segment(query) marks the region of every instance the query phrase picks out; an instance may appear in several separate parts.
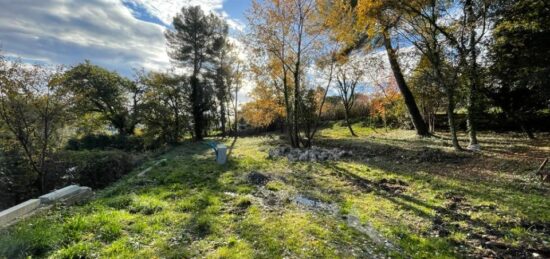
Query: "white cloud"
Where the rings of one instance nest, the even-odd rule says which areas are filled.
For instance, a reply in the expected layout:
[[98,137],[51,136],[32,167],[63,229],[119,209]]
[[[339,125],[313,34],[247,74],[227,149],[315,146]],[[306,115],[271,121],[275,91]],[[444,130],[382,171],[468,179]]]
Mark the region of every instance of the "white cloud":
[[138,20],[132,14],[130,10],[119,1],[107,0],[20,0],[16,1],[0,0],[0,42],[3,50],[9,55],[18,56],[28,60],[36,60],[51,64],[74,64],[88,59],[95,63],[128,75],[132,68],[163,69],[169,67],[169,60],[166,53],[163,32],[165,28],[159,25]]
[[139,6],[146,10],[150,15],[157,18],[166,25],[170,25],[174,16],[185,6],[199,6],[206,12],[213,12],[226,19],[230,28],[240,31],[244,30],[244,25],[237,20],[231,18],[223,9],[223,3],[227,0],[121,0],[125,3],[135,6]]
[[224,0],[123,0],[124,2],[129,3],[134,3],[139,5],[146,9],[151,15],[157,17],[164,23],[168,25],[172,23],[173,18],[180,10],[184,6],[201,6],[201,8],[207,12],[218,12],[222,9]]
[[[131,76],[134,68],[144,68],[148,70],[166,71],[172,67],[166,52],[166,43],[163,33],[167,27],[151,22],[140,20],[137,12],[146,10],[151,15],[166,23],[170,23],[173,16],[185,5],[200,5],[204,10],[217,12],[221,17],[230,18],[222,9],[222,5],[225,0],[192,0],[188,1],[164,0],[6,0],[0,0],[0,48],[3,54],[13,57],[21,57],[24,62],[54,65],[74,65],[88,59],[93,63],[121,73],[126,76]],[[240,94],[243,101],[248,99],[247,95],[251,87],[247,81]],[[242,24],[235,20],[228,20],[233,29],[243,28]],[[139,8],[130,8],[129,2],[135,4],[130,6]],[[234,43],[239,41],[233,38]],[[238,51],[242,55],[244,51]]]

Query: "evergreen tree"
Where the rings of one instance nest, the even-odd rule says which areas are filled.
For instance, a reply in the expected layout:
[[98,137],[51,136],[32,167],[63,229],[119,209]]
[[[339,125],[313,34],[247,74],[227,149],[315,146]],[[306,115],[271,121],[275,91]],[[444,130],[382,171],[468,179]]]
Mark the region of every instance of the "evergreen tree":
[[209,110],[213,102],[213,89],[211,84],[208,84],[206,78],[209,67],[211,68],[213,64],[213,55],[215,51],[216,35],[216,31],[217,27],[224,24],[216,15],[212,14],[206,15],[199,6],[183,7],[180,13],[176,15],[173,20],[173,30],[169,30],[164,33],[167,40],[169,49],[168,53],[173,62],[178,66],[190,72],[189,80],[191,92],[187,93],[190,105],[190,112],[193,118],[194,136],[195,140],[202,140],[204,135],[207,123],[205,112]]

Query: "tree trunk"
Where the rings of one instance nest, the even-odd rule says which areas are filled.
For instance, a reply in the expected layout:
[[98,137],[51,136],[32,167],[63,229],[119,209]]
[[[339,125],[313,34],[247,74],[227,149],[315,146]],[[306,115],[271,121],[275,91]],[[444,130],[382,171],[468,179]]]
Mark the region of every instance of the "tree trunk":
[[220,102],[220,111],[221,119],[220,117],[221,124],[221,128],[222,136],[225,137],[226,135],[226,118],[225,116],[226,112],[226,108],[224,102],[222,102],[224,101]]
[[527,136],[530,140],[534,140],[535,138],[533,131],[531,129],[524,121],[520,120],[519,122],[521,129],[525,132]]
[[292,147],[297,147],[296,144],[295,140],[293,136],[293,120],[292,118],[294,114],[290,100],[287,75],[286,69],[283,69],[283,84],[284,98],[286,113],[285,119],[286,125],[285,129]]
[[441,70],[441,61],[440,57],[436,51],[433,57],[433,63],[435,70],[437,78],[438,83],[445,91],[448,100],[447,107],[447,115],[452,144],[455,151],[461,151],[462,149],[458,140],[457,135],[456,124],[454,116],[455,105],[453,85],[446,85],[443,80],[443,74]]
[[423,136],[430,136],[429,130],[426,124],[421,115],[413,95],[411,91],[407,85],[398,62],[397,55],[391,44],[391,40],[387,32],[382,33],[385,46],[391,67],[398,86],[403,97],[408,110],[412,121],[418,135]]
[[[475,82],[471,81],[470,83],[468,99],[467,104],[468,102],[467,111],[467,123],[469,138],[469,146],[478,145],[477,134],[477,130],[476,117],[478,108],[477,107],[477,88]],[[470,75],[470,80],[474,80],[474,75]],[[469,73],[474,74],[473,71]]]
[[347,109],[345,109],[345,118],[347,126],[350,132],[353,137],[357,137],[357,136],[354,131],[352,127],[351,123],[349,119],[349,110]]
[[192,101],[192,113],[194,121],[194,126],[195,140],[198,141],[203,140],[203,133],[204,115],[202,111],[202,96],[197,76],[192,76],[190,81],[192,89],[191,97]]
[[[298,121],[300,114],[300,99],[301,101],[300,94],[300,60],[298,56],[298,60],[295,65],[295,71],[293,72],[294,76],[294,105],[293,116],[293,124],[292,137],[294,138],[294,142],[296,146],[296,147],[300,147],[300,141],[299,134]],[[300,53],[298,53],[299,57]]]
[[435,112],[431,112],[430,115],[430,131],[431,133],[435,133],[436,131],[436,116]]
[[234,114],[234,133],[236,137],[238,134],[238,92],[239,88],[238,84],[235,88],[235,97]]
[[449,88],[452,86],[448,86],[444,88],[447,95],[448,100],[447,109],[447,115],[452,144],[454,149],[457,151],[461,151],[463,149],[460,145],[457,137],[456,124],[454,116],[455,103],[454,100],[454,93],[452,89]]
[[475,20],[472,0],[467,0],[465,3],[470,26],[471,26],[470,31],[470,59],[469,78],[470,88],[469,86],[468,105],[467,109],[468,113],[467,120],[469,136],[470,141],[469,145],[474,146],[478,145],[477,134],[477,126],[476,122],[478,109],[478,95],[477,93],[478,89],[477,82],[478,84],[477,65],[476,38],[475,24]]
[[179,113],[177,107],[179,106],[175,105],[177,106],[174,106],[173,110],[175,118],[175,131],[173,135],[173,141],[174,143],[178,143],[181,135],[181,127]]

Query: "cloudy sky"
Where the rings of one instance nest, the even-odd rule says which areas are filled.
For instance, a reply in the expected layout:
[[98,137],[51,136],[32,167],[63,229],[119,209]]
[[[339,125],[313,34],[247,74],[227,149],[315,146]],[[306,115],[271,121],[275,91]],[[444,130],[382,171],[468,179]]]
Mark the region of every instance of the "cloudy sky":
[[169,60],[167,56],[163,32],[171,22],[172,17],[184,6],[199,5],[205,10],[215,12],[227,19],[233,31],[241,30],[245,24],[244,13],[249,5],[249,0],[0,0],[0,45],[4,55],[22,58],[25,62],[36,63],[73,65],[88,59],[94,63],[131,77],[132,68],[143,68],[151,70],[164,70],[170,67]]
[[[132,77],[134,69],[143,68],[147,70],[165,71],[171,68],[170,62],[166,52],[166,46],[163,32],[170,26],[172,18],[183,6],[198,5],[206,11],[212,11],[227,19],[234,35],[246,26],[245,11],[249,8],[251,0],[0,0],[0,48],[3,54],[13,58],[17,57],[28,63],[37,63],[53,65],[75,65],[87,59],[98,65],[120,72],[123,76]],[[388,77],[389,66],[382,50],[380,57],[384,64],[370,69],[379,76]],[[250,80],[245,80],[239,99],[242,103],[249,100],[248,94],[254,86]],[[366,82],[372,79],[365,78]]]

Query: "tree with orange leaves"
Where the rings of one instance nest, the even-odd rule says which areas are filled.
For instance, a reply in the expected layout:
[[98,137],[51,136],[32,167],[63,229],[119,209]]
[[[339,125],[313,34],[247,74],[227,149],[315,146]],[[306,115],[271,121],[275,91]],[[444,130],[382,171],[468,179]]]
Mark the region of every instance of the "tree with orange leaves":
[[398,53],[395,47],[392,39],[396,25],[400,23],[401,9],[396,7],[397,1],[369,0],[343,1],[318,0],[318,4],[325,17],[325,26],[331,29],[335,38],[348,46],[341,52],[348,55],[352,50],[365,47],[371,49],[381,45],[385,48],[394,77],[400,92],[408,109],[410,117],[418,135],[423,136],[430,136],[429,130],[421,115],[414,97],[406,82],[400,65],[398,59]]
[[270,126],[277,120],[285,117],[285,111],[283,102],[275,89],[262,82],[257,82],[256,86],[250,94],[252,101],[245,104],[242,109],[242,115],[246,122],[254,127],[263,128]]
[[[317,128],[318,116],[313,110],[321,109],[324,102],[323,100],[319,107],[313,107],[314,103],[313,87],[308,85],[307,77],[311,75],[310,69],[317,64],[321,67],[329,67],[332,73],[333,56],[328,46],[325,30],[320,26],[317,6],[315,0],[253,0],[248,16],[249,24],[249,33],[246,38],[248,45],[256,55],[256,61],[254,65],[260,74],[266,74],[272,85],[282,94],[285,111],[285,122],[290,144],[294,147],[310,147]],[[319,61],[324,57],[329,57],[327,62]],[[329,81],[333,77],[330,72]]]

